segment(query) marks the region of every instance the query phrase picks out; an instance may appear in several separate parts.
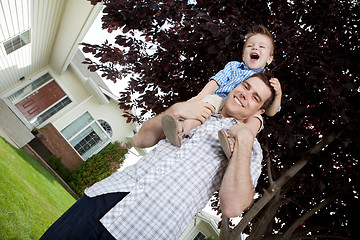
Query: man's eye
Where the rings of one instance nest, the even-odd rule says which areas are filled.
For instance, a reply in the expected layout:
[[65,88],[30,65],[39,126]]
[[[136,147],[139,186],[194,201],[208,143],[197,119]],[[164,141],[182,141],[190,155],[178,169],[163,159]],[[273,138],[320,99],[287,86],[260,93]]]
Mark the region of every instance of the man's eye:
[[266,47],[262,45],[261,47],[260,45],[260,48],[264,48]]
[[254,97],[254,99],[258,104],[260,101],[258,97]]

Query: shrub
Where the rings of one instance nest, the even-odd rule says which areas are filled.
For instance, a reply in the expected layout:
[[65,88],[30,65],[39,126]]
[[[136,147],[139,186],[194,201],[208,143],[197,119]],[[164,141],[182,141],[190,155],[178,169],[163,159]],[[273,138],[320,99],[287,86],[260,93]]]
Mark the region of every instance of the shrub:
[[125,158],[125,154],[127,153],[127,149],[125,147],[121,146],[119,142],[114,142],[105,147],[104,149],[84,162],[78,167],[73,170],[70,177],[69,186],[75,191],[78,196],[82,196],[84,194],[84,190],[92,185],[97,182],[109,176],[113,173],[118,169]]
[[61,163],[61,158],[58,157],[54,155],[51,155],[46,161],[53,170],[66,182],[68,182],[71,174],[71,171]]

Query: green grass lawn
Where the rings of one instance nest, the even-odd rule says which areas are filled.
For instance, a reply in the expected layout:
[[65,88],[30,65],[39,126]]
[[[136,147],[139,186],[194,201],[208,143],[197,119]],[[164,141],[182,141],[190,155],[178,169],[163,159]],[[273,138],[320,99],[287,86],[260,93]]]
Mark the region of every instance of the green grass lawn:
[[2,138],[0,136],[0,235],[0,239],[4,240],[8,239],[31,240],[38,239],[56,219],[71,206],[76,201],[56,180],[36,159],[26,153],[25,151],[14,148]]

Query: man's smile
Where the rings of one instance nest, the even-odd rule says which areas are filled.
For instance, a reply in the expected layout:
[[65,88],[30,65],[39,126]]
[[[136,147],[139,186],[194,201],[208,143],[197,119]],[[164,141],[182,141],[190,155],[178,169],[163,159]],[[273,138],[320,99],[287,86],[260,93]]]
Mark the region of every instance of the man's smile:
[[244,106],[241,101],[237,96],[234,96],[235,102],[241,106],[244,107]]

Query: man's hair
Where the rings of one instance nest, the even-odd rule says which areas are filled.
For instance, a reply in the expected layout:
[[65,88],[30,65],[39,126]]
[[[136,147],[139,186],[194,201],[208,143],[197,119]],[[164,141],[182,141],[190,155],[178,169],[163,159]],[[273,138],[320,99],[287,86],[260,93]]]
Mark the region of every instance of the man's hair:
[[270,96],[264,103],[260,108],[261,109],[265,109],[266,111],[268,107],[273,103],[275,96],[275,92],[274,88],[270,85],[270,79],[274,76],[268,71],[264,71],[266,72],[262,72],[256,73],[247,78],[244,82],[248,79],[255,77],[260,78],[269,88],[271,92],[271,94]]
[[249,30],[245,37],[246,41],[245,39],[244,47],[244,49],[247,43],[248,39],[255,35],[259,34],[264,35],[270,38],[271,40],[272,46],[271,53],[270,51],[271,56],[273,56],[275,48],[274,38],[272,34],[270,32],[265,26],[261,25],[256,25],[252,27],[250,31]]

